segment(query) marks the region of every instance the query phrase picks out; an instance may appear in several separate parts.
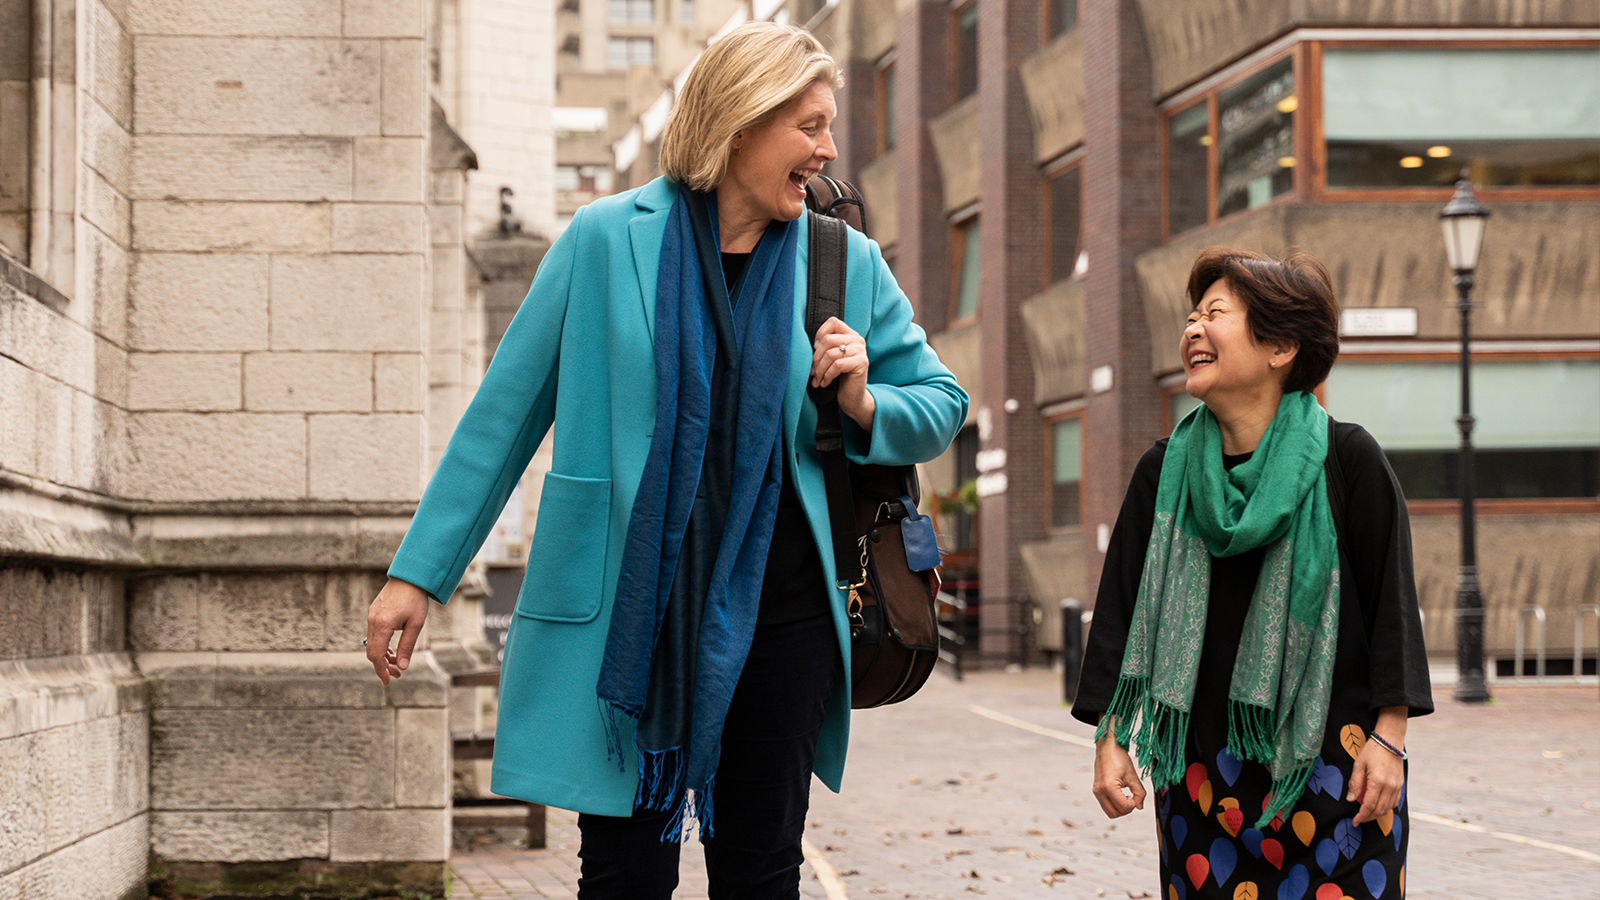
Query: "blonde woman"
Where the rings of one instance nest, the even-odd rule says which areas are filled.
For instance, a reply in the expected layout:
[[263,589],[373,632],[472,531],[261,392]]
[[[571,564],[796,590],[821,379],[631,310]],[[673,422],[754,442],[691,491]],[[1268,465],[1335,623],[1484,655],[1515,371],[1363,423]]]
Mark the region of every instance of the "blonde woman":
[[799,29],[762,23],[739,27],[705,51],[687,80],[661,143],[662,179],[582,208],[548,255],[446,452],[369,615],[369,658],[384,683],[404,672],[430,600],[447,600],[543,435],[555,425],[554,466],[545,481],[526,577],[505,649],[492,785],[495,792],[580,812],[582,900],[668,900],[677,882],[679,842],[690,818],[698,820],[714,898],[796,898],[811,774],[838,790],[849,732],[848,633],[842,594],[835,586],[823,476],[812,440],[816,413],[805,388],[837,382],[849,456],[857,462],[909,465],[943,453],[966,416],[967,397],[927,344],[876,245],[857,232],[849,234],[845,320],[831,319],[813,337],[803,329],[807,266],[804,184],[836,155],[830,131],[840,71],[815,38]]

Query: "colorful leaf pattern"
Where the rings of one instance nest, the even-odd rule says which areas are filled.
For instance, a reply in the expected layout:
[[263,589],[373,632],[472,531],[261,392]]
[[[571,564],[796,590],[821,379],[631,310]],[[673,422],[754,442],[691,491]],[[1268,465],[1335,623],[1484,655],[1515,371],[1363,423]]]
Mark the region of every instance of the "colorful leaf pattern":
[[1245,808],[1266,808],[1265,788],[1271,777],[1260,764],[1239,761],[1225,750],[1198,756],[1199,747],[1191,745],[1182,788],[1157,792],[1162,873],[1168,881],[1163,900],[1187,900],[1192,897],[1264,900],[1396,900],[1404,896],[1405,788],[1399,808],[1363,828],[1352,821],[1357,804],[1345,802],[1343,792],[1353,760],[1368,739],[1364,728],[1353,722],[1335,728],[1330,720],[1322,757],[1316,759],[1301,801],[1262,830],[1255,827],[1255,814]]

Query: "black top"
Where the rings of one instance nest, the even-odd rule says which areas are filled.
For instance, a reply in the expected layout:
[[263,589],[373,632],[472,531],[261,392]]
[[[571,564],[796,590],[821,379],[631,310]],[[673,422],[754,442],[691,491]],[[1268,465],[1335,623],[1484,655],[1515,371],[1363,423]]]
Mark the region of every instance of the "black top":
[[[1184,755],[1185,777],[1169,789],[1155,792],[1163,896],[1174,889],[1189,900],[1233,900],[1245,881],[1255,885],[1250,897],[1302,896],[1309,882],[1339,886],[1341,896],[1394,896],[1403,871],[1410,831],[1406,795],[1392,815],[1357,828],[1351,821],[1360,804],[1344,800],[1355,756],[1384,706],[1406,706],[1416,716],[1433,710],[1414,582],[1409,524],[1403,495],[1378,444],[1361,427],[1336,422],[1327,470],[1340,551],[1340,620],[1323,745],[1306,790],[1280,821],[1258,830],[1252,826],[1271,788],[1271,774],[1260,764],[1235,760],[1227,750],[1227,694],[1248,608],[1265,555],[1264,547],[1228,558],[1213,557],[1208,611]],[[1073,715],[1095,725],[1114,694],[1153,521],[1165,440],[1148,450],[1137,465],[1108,548]],[[1244,454],[1221,459],[1228,468],[1250,458]]]
[[[792,470],[786,465],[763,583],[757,622],[758,626],[787,623],[826,614],[829,609],[821,558],[803,508],[792,485]],[[737,288],[753,253],[724,253],[720,256],[730,295],[737,301]],[[793,455],[785,453],[786,461]]]
[[[1378,443],[1358,424],[1335,423],[1332,447],[1344,485],[1342,527],[1338,527],[1341,573],[1341,619],[1333,686],[1336,697],[1358,690],[1372,711],[1385,706],[1409,706],[1414,716],[1433,711],[1413,570],[1409,521],[1403,494]],[[1114,691],[1153,524],[1156,494],[1167,441],[1159,440],[1137,464],[1107,550],[1073,716],[1096,725]],[[1226,696],[1248,606],[1265,554],[1265,547],[1230,558],[1212,558],[1210,602],[1191,720],[1199,733],[1218,728],[1218,746],[1226,743]],[[1223,459],[1230,466],[1250,458],[1246,454]],[[1338,478],[1329,474],[1330,491]]]

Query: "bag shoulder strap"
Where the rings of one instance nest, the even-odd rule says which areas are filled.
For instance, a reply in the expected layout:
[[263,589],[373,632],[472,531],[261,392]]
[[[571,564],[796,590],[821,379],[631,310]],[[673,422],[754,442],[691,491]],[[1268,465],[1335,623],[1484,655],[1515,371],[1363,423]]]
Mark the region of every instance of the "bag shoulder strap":
[[[814,435],[815,444],[822,461],[837,579],[848,584],[860,584],[863,574],[856,542],[854,500],[849,474],[849,464],[844,451],[842,422],[836,384],[821,388],[809,387],[808,393],[817,408],[817,422]],[[843,318],[846,276],[847,238],[845,223],[829,216],[808,212],[810,230],[807,305],[805,319],[808,338],[815,344],[817,330],[831,317]]]

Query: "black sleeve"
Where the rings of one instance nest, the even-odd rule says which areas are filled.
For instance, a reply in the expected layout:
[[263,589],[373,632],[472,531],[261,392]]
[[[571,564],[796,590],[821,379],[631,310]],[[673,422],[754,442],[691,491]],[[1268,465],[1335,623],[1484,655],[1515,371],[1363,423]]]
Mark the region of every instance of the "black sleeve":
[[1123,659],[1127,636],[1152,529],[1156,497],[1167,440],[1162,438],[1144,454],[1136,466],[1109,541],[1098,590],[1076,697],[1071,711],[1073,716],[1095,726],[1112,698]]
[[1368,641],[1370,699],[1371,707],[1408,706],[1412,716],[1428,714],[1434,709],[1415,582],[1409,517],[1402,490],[1375,438],[1359,426],[1343,423],[1336,426],[1340,465],[1347,481],[1345,527],[1346,553],[1360,603]]

